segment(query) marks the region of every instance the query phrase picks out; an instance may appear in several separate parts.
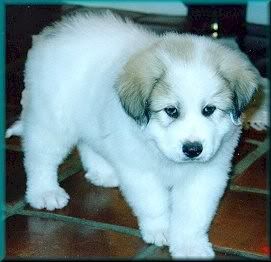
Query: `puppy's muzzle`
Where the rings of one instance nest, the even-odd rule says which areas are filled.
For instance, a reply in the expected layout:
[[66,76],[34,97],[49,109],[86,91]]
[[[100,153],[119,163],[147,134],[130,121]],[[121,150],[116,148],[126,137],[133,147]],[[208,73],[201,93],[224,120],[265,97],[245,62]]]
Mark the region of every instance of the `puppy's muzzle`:
[[192,142],[188,141],[183,144],[182,150],[185,155],[190,158],[194,158],[200,155],[203,149],[202,144],[198,142]]

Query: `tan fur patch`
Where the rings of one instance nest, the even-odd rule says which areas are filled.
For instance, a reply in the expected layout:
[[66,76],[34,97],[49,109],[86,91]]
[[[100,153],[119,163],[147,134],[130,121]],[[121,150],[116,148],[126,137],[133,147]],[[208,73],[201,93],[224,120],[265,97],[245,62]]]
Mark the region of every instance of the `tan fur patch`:
[[149,100],[150,106],[151,111],[158,111],[163,109],[167,106],[174,105],[176,102],[176,96],[172,93],[172,89],[162,80],[161,80],[154,89],[153,92],[152,92]]
[[[163,63],[161,58],[159,57],[162,53],[167,55],[171,58],[180,59],[186,62],[192,60],[194,51],[194,46],[191,35],[186,35],[166,34],[156,43],[150,47],[136,54],[129,59],[128,63],[124,66],[123,71],[116,84],[117,90],[122,104],[127,113],[139,123],[142,123],[146,121],[146,112],[148,105],[148,100],[155,86],[166,71],[166,67]],[[155,96],[162,96],[162,93],[167,91],[163,89],[161,85],[155,92]]]
[[185,61],[183,62],[188,62],[192,60],[194,58],[195,54],[195,45],[191,35],[188,34],[178,35],[170,33],[166,35],[165,35],[164,39],[159,43],[159,48],[162,49],[172,57],[175,59]]
[[157,56],[155,54],[154,49],[150,48],[145,50],[140,53],[133,56],[128,62],[125,66],[122,73],[119,78],[117,82],[117,88],[121,103],[128,114],[136,120],[140,124],[148,120],[146,114],[148,99],[155,85],[159,79],[163,75],[164,66]]
[[233,100],[234,98],[239,111],[243,112],[245,108],[251,99],[257,88],[259,84],[260,80],[260,76],[256,68],[252,65],[247,57],[238,50],[234,50],[225,46],[214,43],[209,46],[206,53],[205,51],[203,60],[210,64],[224,80],[228,83],[228,87],[230,88],[233,93]]

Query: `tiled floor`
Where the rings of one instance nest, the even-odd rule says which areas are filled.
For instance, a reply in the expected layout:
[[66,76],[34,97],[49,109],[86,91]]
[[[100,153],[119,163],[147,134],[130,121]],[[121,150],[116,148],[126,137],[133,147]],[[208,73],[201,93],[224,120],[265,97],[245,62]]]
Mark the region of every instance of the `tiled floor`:
[[[35,210],[26,205],[23,199],[25,188],[25,175],[22,163],[23,155],[21,151],[20,139],[14,137],[6,141],[6,174],[7,190],[6,199],[7,203],[6,234],[6,258],[46,257],[77,258],[118,257],[140,259],[151,259],[155,258],[164,259],[170,258],[167,248],[159,248],[155,246],[146,244],[142,241],[135,217],[121,195],[118,189],[108,189],[94,186],[86,182],[79,157],[76,150],[69,156],[59,169],[61,184],[70,195],[71,199],[67,207],[61,210],[51,212],[43,210]],[[268,258],[269,251],[267,236],[267,200],[268,196],[266,164],[268,147],[267,132],[257,132],[251,129],[244,131],[241,141],[234,158],[234,167],[231,182],[222,200],[210,231],[210,238],[214,246],[218,259],[257,259]]]

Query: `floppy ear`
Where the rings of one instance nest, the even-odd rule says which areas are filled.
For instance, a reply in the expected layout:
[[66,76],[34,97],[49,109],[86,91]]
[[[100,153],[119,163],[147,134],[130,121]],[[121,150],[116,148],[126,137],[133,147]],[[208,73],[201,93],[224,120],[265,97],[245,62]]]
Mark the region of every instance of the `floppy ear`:
[[252,65],[247,56],[239,51],[223,47],[223,50],[220,50],[220,61],[218,65],[220,75],[226,80],[233,93],[232,100],[233,98],[233,108],[232,113],[235,120],[237,120],[245,109],[248,104],[252,98],[256,91],[258,86],[260,85],[261,77],[256,67]]
[[148,49],[136,54],[131,57],[128,62],[124,67],[122,72],[117,80],[116,85],[117,90],[121,103],[127,114],[133,118],[140,125],[148,123],[150,116],[148,101],[151,95],[153,89],[163,74],[163,66],[159,58],[155,54],[155,49]]

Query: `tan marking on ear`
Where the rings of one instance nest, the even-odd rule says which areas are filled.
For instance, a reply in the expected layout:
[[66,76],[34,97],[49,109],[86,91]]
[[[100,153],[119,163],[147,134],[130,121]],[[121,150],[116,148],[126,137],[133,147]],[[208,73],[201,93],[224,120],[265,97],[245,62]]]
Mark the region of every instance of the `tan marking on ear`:
[[250,101],[260,83],[261,78],[259,72],[255,67],[249,60],[241,51],[232,49],[220,44],[216,43],[212,41],[204,56],[203,60],[215,67],[215,69],[220,76],[227,82],[229,87],[233,93],[233,99],[235,99],[236,106],[236,110],[243,112],[247,105]]
[[148,99],[154,87],[157,83],[162,75],[164,71],[164,66],[160,59],[156,56],[155,49],[149,48],[136,54],[129,59],[128,63],[124,66],[123,71],[119,77],[116,85],[119,97],[122,104],[126,112],[140,124],[148,122],[148,116],[146,115],[148,108]]
[[168,85],[162,80],[161,80],[154,89],[152,93],[151,94],[149,101],[150,106],[150,110],[156,112],[161,110],[167,106],[171,106],[175,104],[176,102],[176,96],[173,94],[171,89],[169,85]]

